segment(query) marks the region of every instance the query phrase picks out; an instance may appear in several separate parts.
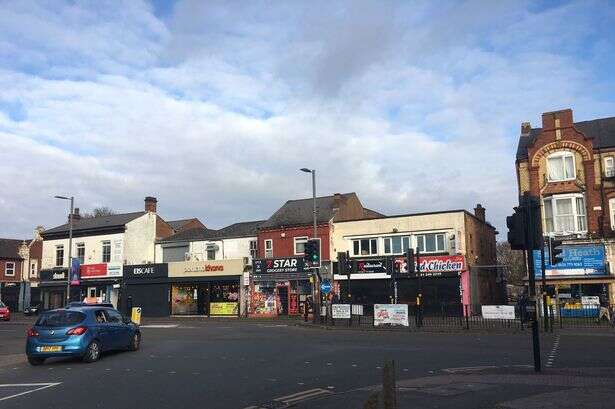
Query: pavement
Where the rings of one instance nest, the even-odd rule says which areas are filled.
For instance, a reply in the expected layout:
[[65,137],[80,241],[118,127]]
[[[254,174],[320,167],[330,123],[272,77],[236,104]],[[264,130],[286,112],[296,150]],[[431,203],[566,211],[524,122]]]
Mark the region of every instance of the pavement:
[[76,360],[50,360],[42,367],[30,367],[23,354],[25,331],[33,319],[23,319],[0,323],[0,408],[66,408],[76,406],[126,408],[284,408],[361,408],[369,396],[380,389],[384,361],[395,360],[399,408],[596,408],[611,407],[615,391],[615,355],[611,354],[615,333],[598,331],[548,334],[541,337],[544,372],[535,375],[531,367],[531,341],[528,333],[509,334],[493,333],[443,333],[340,331],[300,327],[284,321],[209,320],[145,320],[142,327],[143,343],[140,351],[108,353],[98,362],[89,365]]

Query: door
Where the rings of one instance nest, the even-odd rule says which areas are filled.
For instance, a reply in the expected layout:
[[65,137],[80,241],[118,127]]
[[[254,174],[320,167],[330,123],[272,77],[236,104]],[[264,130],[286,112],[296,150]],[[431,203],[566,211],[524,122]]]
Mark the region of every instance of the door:
[[103,351],[109,350],[114,348],[113,331],[107,320],[107,315],[105,310],[95,310],[94,313],[95,325],[96,331],[98,338],[101,342]]
[[48,309],[54,309],[61,308],[64,304],[64,292],[58,291],[51,291],[49,297],[49,305]]
[[281,286],[277,288],[278,290],[278,295],[280,302],[280,306],[279,313],[282,315],[288,315],[289,310],[288,309],[288,287],[286,286]]

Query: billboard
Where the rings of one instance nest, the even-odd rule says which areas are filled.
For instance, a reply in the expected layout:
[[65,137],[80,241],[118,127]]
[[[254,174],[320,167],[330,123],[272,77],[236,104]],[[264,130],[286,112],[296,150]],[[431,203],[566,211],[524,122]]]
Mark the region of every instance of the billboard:
[[389,325],[409,326],[408,308],[408,304],[374,304],[374,326]]
[[[605,250],[604,245],[600,244],[585,244],[583,245],[563,245],[561,257],[563,258],[563,262],[554,266],[550,264],[548,248],[545,248],[545,273],[547,277],[570,276],[585,276],[606,275]],[[541,262],[541,254],[540,250],[533,250],[535,276],[542,277]]]

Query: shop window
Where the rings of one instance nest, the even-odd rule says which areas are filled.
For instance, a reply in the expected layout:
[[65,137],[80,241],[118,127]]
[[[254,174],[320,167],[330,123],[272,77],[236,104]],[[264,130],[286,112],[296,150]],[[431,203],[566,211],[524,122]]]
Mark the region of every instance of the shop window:
[[258,253],[257,240],[251,240],[249,243],[250,255],[252,259],[256,259],[258,255]]
[[353,240],[353,254],[356,256],[362,256],[377,255],[378,251],[377,246],[377,238],[370,238],[366,239],[361,239]]
[[264,241],[265,249],[265,258],[272,258],[273,256],[273,241],[272,239],[268,239]]
[[55,265],[58,267],[60,267],[64,265],[64,247],[63,245],[59,245],[57,246],[56,247],[56,261]]
[[13,262],[6,262],[5,267],[5,276],[14,276],[15,274],[15,263]]
[[77,243],[76,245],[76,249],[77,257],[82,265],[85,261],[85,244],[83,243]]
[[383,239],[384,247],[384,254],[401,254],[405,253],[410,246],[410,236],[394,236],[392,237],[386,237]]
[[543,214],[545,229],[546,233],[556,233],[563,234],[570,233],[587,232],[587,227],[584,196],[577,194],[575,195],[558,195],[543,199]]
[[305,252],[305,245],[308,239],[307,237],[295,237],[294,240],[294,254],[297,255],[303,255]]
[[173,315],[196,315],[198,312],[198,287],[195,285],[172,285],[171,297],[172,299],[171,311]]
[[111,260],[111,242],[109,241],[103,241],[102,244],[102,262],[105,263],[109,263]]
[[615,159],[613,156],[609,156],[604,159],[604,168],[605,176],[608,177],[615,177]]
[[574,180],[576,176],[574,159],[574,155],[570,152],[566,151],[562,151],[550,155],[547,159],[547,177],[550,182],[557,181]]
[[417,247],[420,252],[424,253],[428,253],[445,252],[445,233],[430,233],[430,234],[417,235]]

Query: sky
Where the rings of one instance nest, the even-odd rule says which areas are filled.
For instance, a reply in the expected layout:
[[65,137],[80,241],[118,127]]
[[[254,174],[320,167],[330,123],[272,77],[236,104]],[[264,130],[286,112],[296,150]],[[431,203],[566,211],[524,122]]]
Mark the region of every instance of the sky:
[[356,192],[364,205],[389,215],[462,208],[470,210],[479,202],[487,209],[487,219],[500,230],[499,240],[506,240],[505,219],[516,202],[515,153],[521,122],[528,121],[538,128],[542,113],[572,107],[575,121],[615,116],[615,3],[607,1],[335,1],[39,1],[0,1],[0,237],[29,238],[37,224],[49,228],[66,222],[68,204],[53,195],[73,195],[82,212],[105,205],[119,212],[142,211],[144,196],[157,196],[159,215],[168,220],[197,217],[212,229],[240,221],[266,219],[288,199],[311,197],[310,176],[297,170],[303,167],[317,169],[317,194]]

